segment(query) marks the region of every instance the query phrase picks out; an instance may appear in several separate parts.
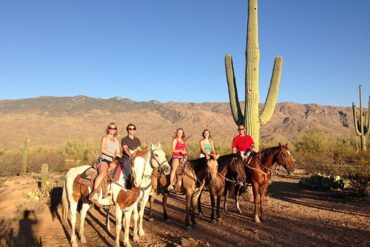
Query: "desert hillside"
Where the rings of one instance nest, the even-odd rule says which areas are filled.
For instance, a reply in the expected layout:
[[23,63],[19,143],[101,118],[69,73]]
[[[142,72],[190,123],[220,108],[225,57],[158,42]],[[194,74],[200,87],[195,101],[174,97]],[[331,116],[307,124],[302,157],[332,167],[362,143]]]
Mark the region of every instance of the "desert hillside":
[[[125,126],[130,122],[135,123],[138,128],[137,135],[146,143],[160,141],[166,143],[170,141],[174,131],[178,127],[183,127],[187,135],[192,135],[190,141],[195,142],[199,140],[201,132],[204,128],[209,128],[216,142],[229,142],[236,133],[236,128],[230,112],[229,103],[183,103],[171,102],[163,103],[156,101],[139,102],[124,98],[117,97],[108,99],[93,98],[84,96],[74,97],[43,97],[15,100],[0,100],[0,148],[22,146],[24,136],[29,136],[32,145],[42,144],[47,145],[53,145],[63,143],[71,139],[84,139],[96,145],[106,126],[110,122],[116,122],[120,129],[120,137],[125,134]],[[262,142],[277,140],[285,141],[294,138],[308,128],[318,128],[323,130],[331,136],[340,137],[354,135],[351,107],[324,106],[313,104],[280,103],[275,107],[275,112],[270,122],[263,126],[261,132]]]

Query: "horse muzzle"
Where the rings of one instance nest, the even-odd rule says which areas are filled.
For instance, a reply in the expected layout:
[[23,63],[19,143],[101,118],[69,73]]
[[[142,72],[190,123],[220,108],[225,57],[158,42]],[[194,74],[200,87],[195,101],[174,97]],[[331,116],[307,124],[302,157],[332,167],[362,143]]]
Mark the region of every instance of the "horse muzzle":
[[163,165],[162,164],[161,171],[162,171],[164,175],[169,175],[171,171],[171,168],[169,164],[168,163]]

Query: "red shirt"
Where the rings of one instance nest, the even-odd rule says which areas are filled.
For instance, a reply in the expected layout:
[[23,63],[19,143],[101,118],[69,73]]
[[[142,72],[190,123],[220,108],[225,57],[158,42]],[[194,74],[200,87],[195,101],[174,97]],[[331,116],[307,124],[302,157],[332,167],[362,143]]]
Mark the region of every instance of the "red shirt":
[[[182,143],[178,141],[176,143],[175,150],[180,150],[184,151],[186,147],[186,143]],[[181,157],[184,155],[178,152],[173,152],[172,155],[174,157]]]
[[236,148],[237,150],[237,152],[244,151],[245,151],[249,150],[254,143],[253,139],[248,135],[244,135],[244,136],[239,135],[235,137],[234,138],[232,144],[232,148]]

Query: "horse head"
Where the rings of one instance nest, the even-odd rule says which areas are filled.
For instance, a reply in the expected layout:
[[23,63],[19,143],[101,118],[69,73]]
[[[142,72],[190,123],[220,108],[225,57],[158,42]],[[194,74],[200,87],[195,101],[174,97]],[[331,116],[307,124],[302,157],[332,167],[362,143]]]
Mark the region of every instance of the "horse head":
[[244,162],[241,158],[234,158],[231,163],[230,166],[231,170],[235,175],[236,173],[236,182],[241,186],[243,186],[245,181],[246,181],[246,175],[245,171]]
[[213,181],[215,181],[217,177],[218,171],[218,164],[217,159],[220,157],[217,155],[207,155],[206,157],[208,170],[210,174],[212,182]]
[[162,147],[160,143],[156,144],[152,144],[151,147],[151,157],[150,164],[151,164],[153,168],[157,168],[165,175],[166,175],[170,174],[171,168],[166,158],[165,153],[162,149]]
[[296,164],[295,165],[295,160],[290,152],[288,148],[288,144],[283,145],[279,144],[280,150],[277,156],[277,162],[285,168],[288,173],[288,175],[292,175],[294,171]]

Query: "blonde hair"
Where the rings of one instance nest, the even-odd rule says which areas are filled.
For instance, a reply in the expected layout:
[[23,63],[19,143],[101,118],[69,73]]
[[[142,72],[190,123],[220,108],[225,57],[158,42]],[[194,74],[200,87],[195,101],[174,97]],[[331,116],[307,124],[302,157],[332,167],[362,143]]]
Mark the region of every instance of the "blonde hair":
[[177,128],[174,134],[173,139],[177,139],[177,135],[179,131],[182,131],[183,133],[181,137],[182,140],[185,141],[185,137],[186,138],[184,130],[180,127],[181,128]]
[[116,137],[118,134],[118,130],[117,126],[114,122],[110,122],[112,123],[108,124],[105,131],[106,135],[110,134],[109,133],[110,126],[113,126],[111,125],[115,126],[115,130],[116,130],[113,136]]

